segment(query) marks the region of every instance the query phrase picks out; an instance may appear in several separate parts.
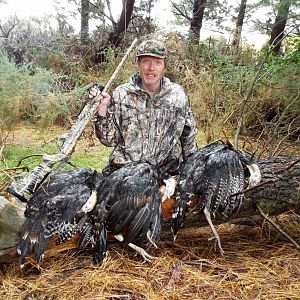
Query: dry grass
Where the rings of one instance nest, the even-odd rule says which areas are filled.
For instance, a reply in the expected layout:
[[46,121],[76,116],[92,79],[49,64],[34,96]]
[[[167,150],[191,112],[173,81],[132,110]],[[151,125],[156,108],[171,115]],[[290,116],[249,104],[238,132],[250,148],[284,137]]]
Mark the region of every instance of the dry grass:
[[[143,263],[140,257],[135,257],[131,250],[121,248],[117,245],[113,245],[105,262],[102,266],[94,266],[91,262],[91,250],[76,255],[75,251],[64,252],[58,257],[46,258],[42,261],[40,273],[33,265],[28,265],[22,273],[18,264],[3,266],[0,293],[0,299],[65,299],[172,299],[266,299],[270,300],[289,299],[300,299],[300,267],[299,252],[293,246],[274,237],[266,238],[261,229],[225,224],[218,228],[226,255],[222,258],[215,255],[207,239],[210,234],[208,228],[192,229],[185,229],[179,233],[175,245],[170,234],[165,233],[159,244],[159,249],[150,249],[149,252],[157,258],[151,263]],[[299,238],[299,223],[293,223],[286,218],[284,222]]]

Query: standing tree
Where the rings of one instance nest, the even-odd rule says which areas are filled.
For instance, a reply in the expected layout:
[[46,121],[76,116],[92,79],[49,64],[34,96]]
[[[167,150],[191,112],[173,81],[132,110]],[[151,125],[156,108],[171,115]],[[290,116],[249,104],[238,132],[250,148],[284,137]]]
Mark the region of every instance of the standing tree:
[[89,0],[81,0],[81,26],[80,33],[81,43],[82,45],[86,45],[87,42],[89,37],[89,8],[90,10]]
[[263,16],[256,20],[254,20],[255,25],[255,29],[260,31],[261,33],[270,35],[269,44],[274,55],[280,54],[281,49],[281,45],[283,40],[286,36],[294,33],[298,34],[300,30],[300,16],[299,12],[300,4],[300,0],[258,0],[252,7],[257,10],[263,8],[265,11]]
[[104,61],[105,59],[105,51],[107,47],[118,47],[120,44],[125,34],[132,16],[133,9],[135,1],[136,0],[122,0],[122,11],[119,19],[118,22],[113,24],[113,29],[110,33],[106,42],[105,46],[100,47],[97,52],[94,59],[95,63],[100,63]]
[[181,0],[178,4],[171,1],[173,14],[177,17],[177,23],[181,25],[189,25],[189,39],[193,45],[198,45],[200,40],[200,32],[204,21],[209,23],[210,30],[215,30],[213,29],[216,25],[218,33],[220,30],[225,28],[222,24],[231,8],[231,6],[227,4],[227,0],[222,1],[216,0]]
[[200,34],[207,0],[192,0],[188,1],[182,1],[178,4],[172,2],[173,12],[174,14],[183,24],[188,23],[190,24],[189,33],[189,39],[193,45],[198,45],[200,40]]
[[108,43],[110,45],[117,47],[120,43],[128,27],[132,14],[135,1],[136,0],[123,0],[122,3],[122,12],[118,21],[115,25],[113,31],[109,34]]
[[149,34],[155,31],[156,27],[154,21],[151,16],[154,5],[157,1],[158,0],[140,0],[140,1],[139,5],[134,7],[131,24],[129,25],[128,30],[129,31],[134,34],[138,36],[141,36]]
[[195,0],[193,6],[193,14],[190,25],[189,34],[189,38],[192,44],[197,45],[199,44],[200,38],[200,32],[202,25],[204,14],[205,6],[207,1],[205,0]]
[[238,49],[240,42],[241,38],[241,34],[245,16],[246,8],[247,4],[247,0],[241,0],[238,16],[236,21],[236,25],[233,36],[232,46],[235,51]]
[[280,0],[277,7],[277,14],[272,28],[271,35],[269,42],[269,44],[272,48],[272,52],[277,55],[280,53],[281,44],[284,37],[284,32],[288,18],[289,14],[290,7],[293,1],[291,0]]

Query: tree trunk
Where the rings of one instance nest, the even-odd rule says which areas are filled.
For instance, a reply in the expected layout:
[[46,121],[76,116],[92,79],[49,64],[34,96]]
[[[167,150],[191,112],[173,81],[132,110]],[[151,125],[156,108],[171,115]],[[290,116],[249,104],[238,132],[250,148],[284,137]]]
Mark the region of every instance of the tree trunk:
[[114,27],[114,30],[110,33],[107,41],[105,45],[100,48],[97,52],[95,58],[95,63],[100,63],[105,61],[106,57],[105,53],[107,48],[109,47],[113,47],[115,48],[119,46],[122,40],[127,29],[132,16],[133,9],[135,1],[136,0],[123,0],[123,7],[121,15],[118,21]]
[[81,43],[83,46],[86,45],[89,37],[89,0],[81,0],[81,28],[80,33]]
[[[245,192],[245,199],[241,207],[237,213],[227,220],[215,219],[214,224],[229,222],[233,222],[242,218],[253,218],[261,213],[257,209],[257,204],[261,207],[265,214],[276,215],[293,210],[299,213],[300,209],[300,190],[299,186],[300,178],[300,157],[294,158],[270,158],[265,160],[261,160],[259,163],[263,178],[262,182],[257,186]],[[8,201],[8,200],[0,196],[0,263],[8,263],[17,260],[16,248],[17,240],[17,234],[21,227],[24,221],[24,206],[19,202]],[[192,209],[185,220],[184,227],[195,227],[208,226],[204,216],[195,209]],[[47,257],[53,255],[60,251],[77,247],[78,236],[75,236],[69,243],[58,246],[55,243],[55,238],[50,239],[46,253]],[[164,231],[168,231],[173,208],[172,201],[163,201],[163,213],[165,221]]]
[[193,15],[190,26],[189,33],[189,38],[192,44],[195,45],[199,45],[200,37],[200,30],[201,30],[204,13],[205,7],[207,1],[205,0],[194,0],[193,11]]
[[239,48],[239,47],[241,36],[242,29],[246,10],[247,0],[241,0],[240,6],[235,29],[233,36],[232,46],[235,51]]
[[[152,27],[151,18],[151,14],[153,7],[154,3],[158,0],[146,0],[144,4],[143,4],[146,11],[146,15],[144,23],[144,34],[146,35],[151,33],[152,32],[151,27]],[[142,0],[140,4],[142,7]]]
[[113,32],[111,32],[108,39],[108,43],[109,45],[113,45],[114,47],[118,47],[123,38],[124,34],[126,31],[130,22],[132,14],[135,1],[136,0],[123,0],[123,7],[121,15],[115,27]]
[[280,0],[278,7],[277,15],[271,32],[271,36],[269,42],[269,44],[272,48],[272,52],[277,56],[280,52],[281,44],[284,37],[284,32],[289,13],[289,9],[291,5],[291,0]]

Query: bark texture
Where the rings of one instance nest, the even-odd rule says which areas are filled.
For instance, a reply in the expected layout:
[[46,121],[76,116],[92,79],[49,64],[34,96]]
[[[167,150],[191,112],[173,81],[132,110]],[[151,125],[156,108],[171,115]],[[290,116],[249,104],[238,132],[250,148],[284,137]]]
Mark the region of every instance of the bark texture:
[[191,20],[189,32],[190,39],[192,43],[192,44],[197,45],[199,44],[200,38],[200,31],[201,31],[204,14],[206,4],[207,0],[194,0],[193,9],[193,16]]
[[276,18],[271,32],[271,36],[269,42],[269,44],[272,48],[272,52],[276,55],[280,53],[281,45],[282,41],[284,37],[284,32],[286,25],[289,13],[289,10],[291,5],[291,1],[289,0],[280,0],[278,5],[278,9]]
[[246,8],[247,4],[247,0],[241,0],[238,17],[237,18],[235,30],[233,36],[232,46],[236,51],[238,49],[240,42],[242,29],[244,21]]
[[105,45],[101,47],[100,48],[97,52],[95,58],[95,63],[101,63],[105,61],[106,61],[106,50],[110,47],[116,48],[119,46],[123,39],[126,32],[132,16],[135,0],[123,0],[123,7],[122,12],[118,21],[114,26],[113,30],[109,35],[108,39]]
[[81,27],[80,32],[81,44],[84,45],[87,43],[89,36],[89,0],[81,0]]

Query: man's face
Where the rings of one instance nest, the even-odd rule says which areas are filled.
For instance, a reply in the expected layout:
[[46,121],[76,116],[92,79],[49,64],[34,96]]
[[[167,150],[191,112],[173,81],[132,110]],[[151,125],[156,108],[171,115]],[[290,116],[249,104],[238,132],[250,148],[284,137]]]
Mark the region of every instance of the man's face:
[[162,58],[158,58],[150,56],[139,57],[138,64],[139,74],[140,74],[144,88],[155,89],[155,88],[159,88],[160,84],[160,81],[164,73],[165,67],[165,60]]

